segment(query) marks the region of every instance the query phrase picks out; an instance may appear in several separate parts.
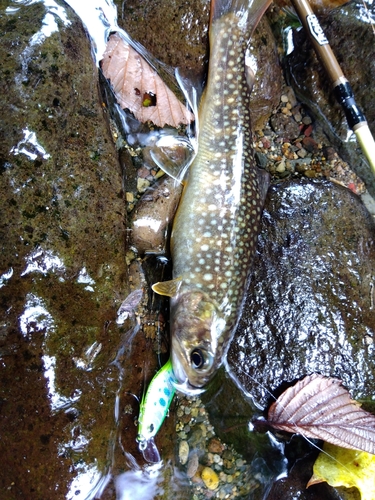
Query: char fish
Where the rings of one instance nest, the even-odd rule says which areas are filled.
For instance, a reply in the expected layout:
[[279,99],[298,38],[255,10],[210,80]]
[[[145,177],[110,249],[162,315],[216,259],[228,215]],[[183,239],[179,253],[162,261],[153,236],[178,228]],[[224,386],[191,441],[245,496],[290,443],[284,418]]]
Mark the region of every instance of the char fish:
[[202,390],[223,362],[240,316],[256,246],[261,215],[268,186],[268,175],[256,166],[253,153],[249,106],[250,91],[246,76],[246,51],[250,36],[269,4],[269,0],[217,0],[212,2],[209,34],[210,54],[207,84],[199,106],[199,125],[197,154],[189,168],[182,195],[173,224],[171,238],[171,252],[173,264],[173,280],[153,285],[154,291],[170,297],[171,355],[174,373],[183,392],[192,393]]

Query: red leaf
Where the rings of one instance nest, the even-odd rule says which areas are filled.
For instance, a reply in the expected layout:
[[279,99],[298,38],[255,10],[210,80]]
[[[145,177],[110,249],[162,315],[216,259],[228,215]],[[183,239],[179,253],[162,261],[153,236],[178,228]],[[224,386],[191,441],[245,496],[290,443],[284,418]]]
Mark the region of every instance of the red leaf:
[[299,433],[310,438],[321,439],[329,443],[346,448],[362,450],[370,453],[375,454],[375,416],[363,410],[356,401],[352,400],[347,390],[343,388],[340,380],[333,378],[327,378],[317,374],[313,374],[304,378],[292,387],[288,388],[271,406],[268,413],[268,421],[274,428],[293,433]]
[[194,115],[183,105],[166,85],[155,71],[138,52],[133,49],[119,34],[115,33],[109,39],[101,62],[101,66],[104,76],[110,80],[118,102],[123,109],[129,109],[139,121],[144,122],[150,121],[160,127],[167,125],[177,127],[181,124],[187,124],[194,120]]

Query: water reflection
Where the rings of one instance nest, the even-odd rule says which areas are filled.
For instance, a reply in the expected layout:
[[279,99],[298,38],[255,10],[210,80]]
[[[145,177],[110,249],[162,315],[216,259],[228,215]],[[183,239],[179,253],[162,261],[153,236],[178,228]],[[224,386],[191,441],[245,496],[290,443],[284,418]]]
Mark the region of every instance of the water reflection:
[[117,9],[113,2],[109,0],[93,0],[89,2],[83,2],[79,0],[65,0],[81,19],[88,32],[92,42],[96,63],[99,63],[105,50],[108,37],[111,31],[118,31],[119,29],[117,23]]
[[[41,45],[49,37],[59,29],[56,18],[66,26],[69,26],[71,23],[68,19],[65,9],[60,6],[53,0],[31,0],[27,1],[21,0],[15,0],[15,5],[30,5],[42,2],[46,9],[46,13],[42,21],[40,29],[32,35],[27,46],[21,54],[20,57],[22,70],[20,74],[16,75],[15,80],[18,85],[28,81],[28,67],[32,56],[34,52],[35,47]],[[12,6],[6,9],[6,13],[9,15],[13,15],[17,13],[18,9]],[[30,159],[34,159],[31,156]]]
[[45,250],[38,246],[27,256],[26,261],[26,268],[21,274],[21,276],[25,276],[31,273],[36,272],[46,275],[48,272],[65,271],[65,265],[60,257],[50,250]]
[[119,500],[132,500],[136,498],[144,500],[153,500],[158,495],[163,493],[162,487],[158,484],[161,479],[161,471],[164,466],[163,462],[159,462],[159,463],[147,466],[143,469],[138,468],[135,470],[129,470],[118,476],[115,481],[116,489],[116,498]]
[[13,275],[13,269],[11,266],[8,271],[7,271],[1,275],[0,276],[0,288],[1,288],[6,285],[8,281]]
[[22,314],[19,319],[19,326],[21,332],[25,338],[29,338],[33,333],[43,331],[50,331],[54,329],[54,323],[52,315],[47,310],[43,299],[34,294],[31,293],[26,296],[26,303]]
[[358,6],[358,12],[357,19],[367,24],[371,24],[374,32],[375,33],[374,25],[375,25],[374,0],[363,0],[361,5],[360,3]]
[[55,381],[56,379],[56,357],[45,354],[42,357],[44,364],[44,375],[47,380],[47,385],[51,409],[54,412],[63,409],[69,408],[73,403],[78,401],[82,392],[82,391],[76,388],[72,397],[68,397],[64,396],[58,392]]
[[90,276],[85,266],[80,271],[77,279],[77,283],[85,284],[88,286],[85,286],[85,290],[93,292],[94,290],[93,286],[95,282]]
[[33,161],[39,156],[46,160],[50,158],[50,154],[48,154],[38,141],[35,132],[31,131],[26,127],[22,130],[24,137],[18,142],[17,146],[12,147],[10,151],[13,155],[24,154],[32,161]]
[[99,499],[103,493],[107,485],[111,478],[111,474],[103,475],[96,464],[89,464],[82,463],[77,467],[78,469],[76,477],[72,481],[68,492],[66,496],[66,500],[82,500]]

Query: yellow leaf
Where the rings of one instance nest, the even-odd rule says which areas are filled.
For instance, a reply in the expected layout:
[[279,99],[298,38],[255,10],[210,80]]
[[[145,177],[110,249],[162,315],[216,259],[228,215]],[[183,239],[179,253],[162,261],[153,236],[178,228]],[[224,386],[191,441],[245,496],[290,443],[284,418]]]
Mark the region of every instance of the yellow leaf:
[[355,487],[361,492],[361,500],[375,500],[375,456],[366,452],[357,450],[350,450],[326,443],[323,446],[324,452],[320,453],[313,467],[313,474],[306,487],[325,481],[330,485],[334,487],[339,486],[343,486],[348,488]]

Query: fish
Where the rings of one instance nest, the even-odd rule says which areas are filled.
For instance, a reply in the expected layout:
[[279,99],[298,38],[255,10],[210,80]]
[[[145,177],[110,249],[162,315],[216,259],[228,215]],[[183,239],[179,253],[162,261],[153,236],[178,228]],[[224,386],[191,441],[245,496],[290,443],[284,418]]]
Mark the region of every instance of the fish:
[[164,421],[175,393],[175,379],[171,359],[169,359],[167,363],[158,371],[151,381],[149,386],[141,401],[138,422],[138,433],[136,438],[140,450],[143,454],[146,460],[152,462],[158,462],[160,458],[155,444],[154,439],[161,426]]
[[207,83],[199,105],[198,124],[197,153],[187,172],[182,195],[172,226],[170,247],[173,266],[173,280],[156,283],[152,287],[155,292],[170,297],[171,360],[178,390],[191,395],[201,392],[223,363],[241,313],[256,248],[261,216],[269,182],[268,174],[257,167],[254,157],[250,116],[250,91],[246,68],[246,51],[250,36],[269,4],[270,0],[216,0],[211,2],[209,34],[210,51]]

